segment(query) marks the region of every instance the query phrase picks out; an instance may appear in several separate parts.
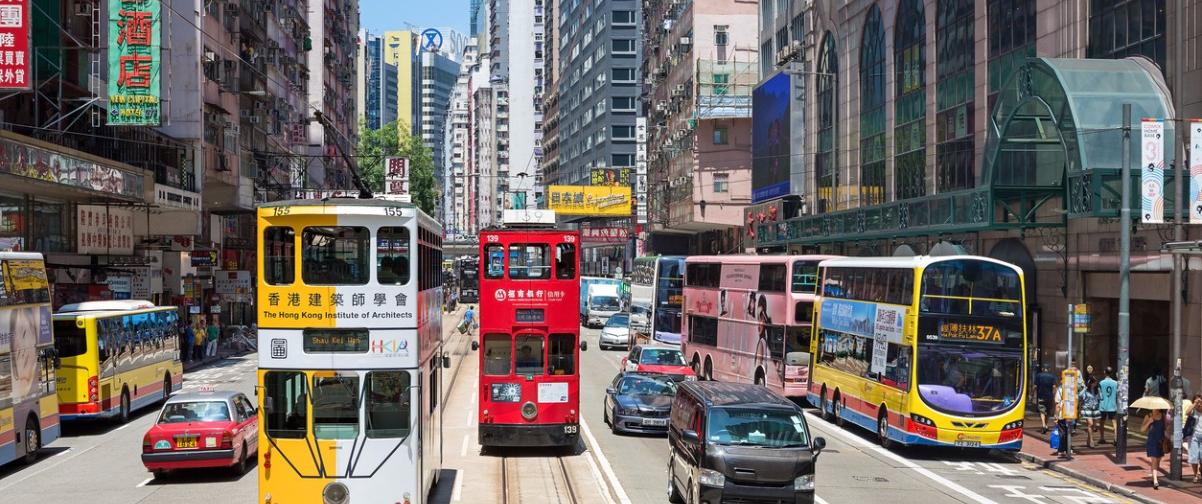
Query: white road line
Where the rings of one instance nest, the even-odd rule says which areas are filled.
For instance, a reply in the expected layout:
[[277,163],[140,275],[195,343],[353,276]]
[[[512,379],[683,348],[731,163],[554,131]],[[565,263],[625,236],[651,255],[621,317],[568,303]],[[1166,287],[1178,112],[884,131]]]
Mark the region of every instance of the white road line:
[[137,483],[136,488],[140,488],[143,487],[149,483],[155,478],[153,476],[144,480],[138,484]]
[[856,435],[845,431],[841,428],[828,423],[806,410],[807,416],[811,422],[818,422],[831,427],[830,432],[847,442],[873,451],[892,460],[906,468],[911,469],[948,489],[960,494],[974,502],[981,504],[998,504],[996,501],[989,499],[931,471],[903,457],[863,439]]
[[453,502],[459,502],[461,499],[462,488],[464,477],[464,471],[461,470],[456,473],[456,480],[453,488],[452,497]]
[[131,422],[126,422],[128,423],[123,424],[115,429],[114,428],[114,432],[122,430],[128,427],[133,423]]
[[[99,445],[93,445],[93,446],[77,452],[70,456],[64,458],[64,460],[56,464],[51,464],[41,468],[31,473],[24,475],[20,478],[10,482],[4,486],[0,486],[0,492],[2,492],[22,482],[49,470],[58,467],[67,461],[98,447]],[[52,458],[59,458],[57,455]]]
[[594,482],[597,486],[599,495],[603,495],[607,503],[613,504],[612,498],[605,487],[604,478],[592,457],[584,457],[590,469],[590,472],[593,474]]
[[476,413],[477,413],[476,408],[468,408],[465,410],[464,427],[471,427],[473,424],[473,420]]
[[466,457],[468,449],[470,442],[470,434],[464,434],[460,452],[460,457]]
[[815,495],[814,499],[816,504],[829,504],[829,503],[820,497],[816,495]]
[[591,433],[587,423],[582,417],[580,423],[581,430],[585,436],[588,443],[592,448],[590,452],[595,454],[598,459],[598,463],[604,472],[607,479],[612,482],[614,490],[617,494],[619,504],[630,504],[632,502],[622,486],[620,481],[612,469],[599,444]]

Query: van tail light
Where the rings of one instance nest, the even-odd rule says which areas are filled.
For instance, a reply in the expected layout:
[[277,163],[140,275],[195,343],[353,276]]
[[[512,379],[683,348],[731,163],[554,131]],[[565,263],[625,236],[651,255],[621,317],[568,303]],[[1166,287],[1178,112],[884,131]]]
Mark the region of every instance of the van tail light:
[[222,449],[233,449],[233,439],[232,435],[228,430],[222,433],[220,445]]
[[89,377],[87,382],[88,390],[88,398],[89,402],[96,402],[99,400],[98,395],[98,377],[96,376]]

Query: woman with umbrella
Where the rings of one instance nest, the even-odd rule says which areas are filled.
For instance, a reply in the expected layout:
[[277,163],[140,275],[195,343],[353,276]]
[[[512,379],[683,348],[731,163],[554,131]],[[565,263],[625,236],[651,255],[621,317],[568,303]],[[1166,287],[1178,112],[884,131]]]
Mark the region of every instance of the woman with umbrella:
[[1158,474],[1161,461],[1168,449],[1169,444],[1166,433],[1165,411],[1170,409],[1171,405],[1166,399],[1155,396],[1144,396],[1132,403],[1131,408],[1152,410],[1150,414],[1144,417],[1141,428],[1142,432],[1146,433],[1146,454],[1150,460],[1151,470],[1151,477],[1154,489],[1159,489]]

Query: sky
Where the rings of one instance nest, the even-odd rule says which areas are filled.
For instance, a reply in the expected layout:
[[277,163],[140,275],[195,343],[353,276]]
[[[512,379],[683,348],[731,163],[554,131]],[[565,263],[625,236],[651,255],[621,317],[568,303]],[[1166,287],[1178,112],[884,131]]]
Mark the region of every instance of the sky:
[[381,33],[388,30],[407,29],[406,23],[415,25],[418,31],[430,27],[449,27],[457,30],[466,35],[470,33],[468,29],[470,15],[469,10],[469,0],[360,0],[360,27],[374,33]]

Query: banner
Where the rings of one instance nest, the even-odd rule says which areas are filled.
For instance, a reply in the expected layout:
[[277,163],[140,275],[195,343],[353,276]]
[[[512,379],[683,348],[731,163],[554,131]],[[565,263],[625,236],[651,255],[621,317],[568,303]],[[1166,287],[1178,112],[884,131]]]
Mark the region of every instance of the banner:
[[108,88],[109,109],[108,125],[129,125],[156,126],[160,124],[160,72],[161,68],[160,35],[161,9],[160,0],[110,0],[109,5],[108,61],[109,65]]
[[31,0],[2,0],[0,4],[0,90],[23,90],[31,88],[30,21]]
[[1202,121],[1193,121],[1189,125],[1190,136],[1188,140],[1190,148],[1190,158],[1189,170],[1191,183],[1190,188],[1190,223],[1202,224]]
[[616,185],[629,186],[631,183],[631,168],[626,167],[622,168],[593,168],[590,172],[590,184],[594,186],[618,186]]
[[127,207],[107,207],[103,205],[77,205],[77,253],[85,254],[131,255],[134,249],[133,230],[133,211]]
[[1158,120],[1146,119],[1141,122],[1141,162],[1140,166],[1141,180],[1140,190],[1142,203],[1141,215],[1144,224],[1164,223],[1164,181],[1163,122]]
[[547,188],[549,205],[549,209],[563,215],[625,216],[629,216],[631,212],[631,191],[629,187],[617,186],[612,187],[600,186],[578,186],[552,185]]

